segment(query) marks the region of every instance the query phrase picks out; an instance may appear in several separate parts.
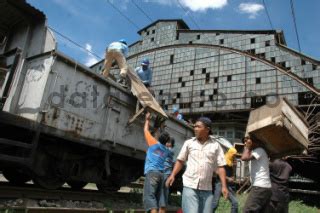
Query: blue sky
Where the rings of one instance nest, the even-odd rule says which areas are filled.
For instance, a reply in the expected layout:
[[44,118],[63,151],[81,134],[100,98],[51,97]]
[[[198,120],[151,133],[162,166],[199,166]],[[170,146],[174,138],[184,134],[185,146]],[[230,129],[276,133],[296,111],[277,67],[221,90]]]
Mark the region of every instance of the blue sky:
[[[137,31],[158,19],[183,19],[191,29],[201,29],[234,30],[261,30],[272,29],[266,13],[267,8],[274,29],[283,30],[285,35],[288,47],[298,50],[298,44],[295,32],[294,27],[290,4],[290,0],[264,0],[266,7],[264,5],[262,0],[27,0],[28,3],[45,13],[47,17],[49,26],[101,57],[99,58],[81,49],[60,36],[56,35],[58,42],[58,49],[71,57],[84,64],[90,65],[103,58],[105,48],[110,42],[125,38],[130,44],[140,39]],[[320,0],[293,0],[301,50],[305,54],[316,59],[320,59]],[[129,21],[118,12],[117,9],[129,19]],[[147,15],[137,8],[140,7]]]

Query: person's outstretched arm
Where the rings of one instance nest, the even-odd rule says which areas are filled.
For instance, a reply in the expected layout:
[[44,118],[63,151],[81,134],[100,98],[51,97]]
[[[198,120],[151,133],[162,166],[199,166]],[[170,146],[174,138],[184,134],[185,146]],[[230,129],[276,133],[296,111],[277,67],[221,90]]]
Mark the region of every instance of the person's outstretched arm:
[[145,117],[144,132],[145,139],[148,146],[153,146],[151,145],[157,144],[157,140],[152,136],[149,130],[151,116],[150,112],[147,112]]

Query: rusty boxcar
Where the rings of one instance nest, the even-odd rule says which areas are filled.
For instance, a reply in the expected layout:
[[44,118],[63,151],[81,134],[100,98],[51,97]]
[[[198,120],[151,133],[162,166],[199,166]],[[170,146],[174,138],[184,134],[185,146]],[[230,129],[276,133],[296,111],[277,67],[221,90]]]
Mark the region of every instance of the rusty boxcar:
[[[135,114],[137,99],[127,90],[95,73],[85,66],[56,51],[56,42],[52,32],[47,28],[45,15],[22,0],[17,1],[9,0],[0,2],[1,26],[7,26],[0,29],[0,57],[1,61],[0,74],[0,96],[1,100],[0,121],[0,169],[6,178],[13,183],[20,184],[32,179],[36,183],[47,189],[56,189],[66,182],[73,188],[82,188],[87,182],[96,183],[100,191],[116,189],[136,179],[143,174],[143,166],[145,154],[147,147],[143,138],[143,117],[139,117],[133,122],[128,125],[128,120]],[[166,123],[168,132],[175,138],[178,151],[185,139],[192,137],[192,129],[183,123],[170,117]]]

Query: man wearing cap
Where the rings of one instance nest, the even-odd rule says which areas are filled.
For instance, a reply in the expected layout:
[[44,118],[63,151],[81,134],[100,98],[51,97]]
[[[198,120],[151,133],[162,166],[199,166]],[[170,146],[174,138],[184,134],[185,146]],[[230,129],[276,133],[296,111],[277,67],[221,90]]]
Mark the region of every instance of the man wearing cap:
[[127,40],[121,39],[120,41],[114,42],[111,43],[106,50],[103,75],[106,79],[109,75],[110,69],[111,69],[112,63],[115,59],[120,69],[120,76],[119,83],[124,82],[127,74],[127,69],[128,69],[126,61],[126,57],[128,56],[128,47],[126,41]]
[[152,71],[150,67],[149,66],[150,63],[148,58],[144,58],[141,62],[141,66],[136,68],[135,71],[143,83],[147,88],[150,87],[151,87],[152,77]]
[[263,212],[268,205],[272,192],[271,187],[271,183],[269,171],[269,160],[268,156],[266,152],[262,147],[262,143],[258,140],[248,136],[243,139],[245,147],[241,157],[241,160],[245,161],[249,161],[250,180],[252,187],[250,192],[247,198],[243,211],[244,213],[255,212]]
[[211,135],[211,125],[212,123],[210,119],[206,117],[201,117],[195,122],[194,129],[195,137],[190,139],[185,142],[178,156],[173,170],[166,182],[166,186],[168,187],[172,185],[175,179],[175,177],[182,168],[185,162],[187,162],[186,170],[183,175],[183,181],[182,208],[184,213],[190,213],[199,212],[203,213],[212,212],[213,208],[212,179],[213,174],[217,169],[222,185],[222,193],[226,199],[228,196],[228,192],[226,184],[226,175],[224,167],[226,164],[223,151],[219,143]]
[[182,114],[179,113],[179,108],[177,107],[173,107],[173,115],[176,119],[181,120],[183,120],[183,118]]

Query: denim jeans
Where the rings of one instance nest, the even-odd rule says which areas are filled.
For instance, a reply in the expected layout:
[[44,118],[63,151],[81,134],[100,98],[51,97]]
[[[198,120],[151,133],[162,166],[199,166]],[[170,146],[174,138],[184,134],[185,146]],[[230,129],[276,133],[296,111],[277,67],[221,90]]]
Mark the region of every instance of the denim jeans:
[[[219,201],[221,194],[222,186],[220,181],[216,181],[215,186],[214,196],[213,201],[213,213],[218,207]],[[231,209],[231,213],[237,213],[238,211],[238,204],[235,193],[231,187],[230,185],[227,186],[229,193],[228,199],[230,200],[230,201],[232,205]]]
[[193,189],[188,187],[184,187],[183,189],[182,200],[182,205],[183,213],[208,213],[212,212],[212,207],[213,195],[211,190],[201,190]]
[[166,207],[165,192],[166,187],[165,186],[163,173],[158,171],[150,171],[146,174],[145,178],[144,187],[143,198],[144,206],[146,211],[150,211],[152,209],[158,209],[161,207]]
[[[164,189],[164,202],[166,205],[167,207],[168,205],[168,203],[170,191],[168,187],[165,186]],[[164,174],[164,183],[165,183],[167,179],[170,175],[168,174]]]

